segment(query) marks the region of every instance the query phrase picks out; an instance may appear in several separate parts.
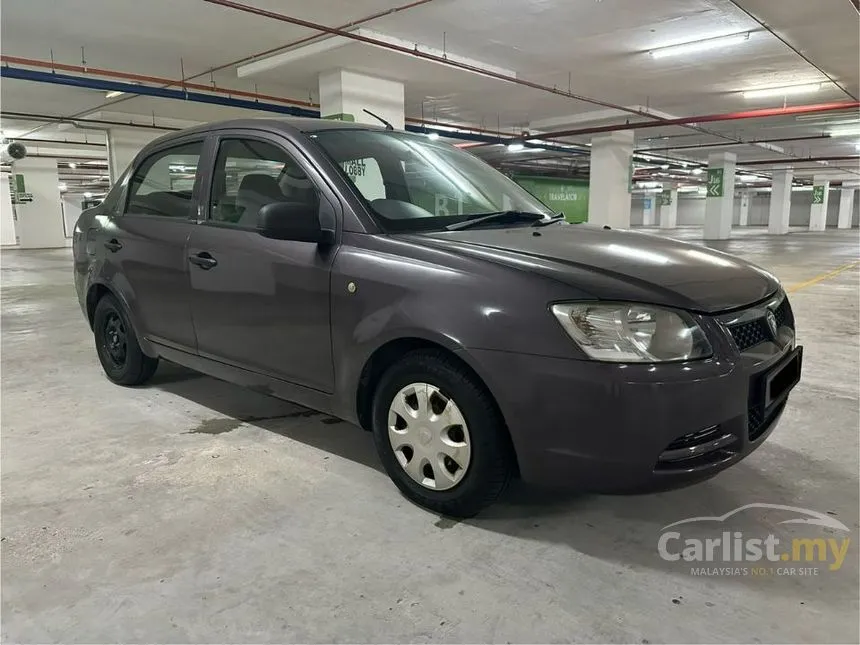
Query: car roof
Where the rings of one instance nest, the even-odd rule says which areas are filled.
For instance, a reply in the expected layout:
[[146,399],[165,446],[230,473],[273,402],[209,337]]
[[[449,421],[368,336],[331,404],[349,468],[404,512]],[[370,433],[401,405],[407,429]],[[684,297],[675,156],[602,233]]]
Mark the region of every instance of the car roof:
[[241,118],[207,123],[172,132],[159,138],[158,142],[167,141],[176,137],[199,133],[205,133],[217,130],[236,128],[261,129],[289,132],[299,131],[309,133],[327,130],[343,129],[360,130],[384,130],[384,127],[361,123],[357,123],[330,119],[302,117],[293,117],[273,118],[267,117],[265,118]]

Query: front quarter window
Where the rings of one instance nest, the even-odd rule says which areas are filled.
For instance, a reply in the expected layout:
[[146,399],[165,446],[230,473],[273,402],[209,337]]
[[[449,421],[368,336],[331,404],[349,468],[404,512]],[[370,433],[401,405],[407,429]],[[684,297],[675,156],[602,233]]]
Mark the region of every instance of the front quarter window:
[[446,144],[432,141],[422,136],[390,131],[343,129],[316,132],[312,137],[343,171],[366,202],[378,223],[387,231],[440,230],[451,224],[495,212],[510,211],[550,215],[549,209],[514,182],[472,155]]

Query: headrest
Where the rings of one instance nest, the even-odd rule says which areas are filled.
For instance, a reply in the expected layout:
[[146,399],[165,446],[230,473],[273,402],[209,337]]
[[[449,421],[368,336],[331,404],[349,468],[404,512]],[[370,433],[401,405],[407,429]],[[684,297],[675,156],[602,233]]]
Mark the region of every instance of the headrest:
[[269,175],[252,173],[244,176],[240,182],[239,192],[252,192],[272,197],[282,197],[283,194],[276,180]]

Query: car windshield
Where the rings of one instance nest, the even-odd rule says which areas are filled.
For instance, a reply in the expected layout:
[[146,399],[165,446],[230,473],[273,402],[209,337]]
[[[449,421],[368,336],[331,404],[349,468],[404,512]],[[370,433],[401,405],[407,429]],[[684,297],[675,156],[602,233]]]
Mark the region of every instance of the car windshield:
[[537,216],[551,216],[552,211],[514,182],[476,157],[459,149],[422,136],[393,131],[345,129],[315,132],[311,136],[341,168],[367,203],[373,216],[383,229],[390,232],[440,230],[450,225],[495,213],[525,214],[521,217],[492,218],[478,224],[484,226],[519,226],[532,224]]

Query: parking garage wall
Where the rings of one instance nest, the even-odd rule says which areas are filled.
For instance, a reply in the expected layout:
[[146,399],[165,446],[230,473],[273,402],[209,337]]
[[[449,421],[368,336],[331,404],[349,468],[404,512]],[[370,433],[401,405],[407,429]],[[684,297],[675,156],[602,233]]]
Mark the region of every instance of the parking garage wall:
[[[678,226],[702,226],[705,218],[706,197],[680,196],[678,203]],[[812,197],[811,191],[794,191],[791,198],[790,226],[808,226]],[[766,226],[769,212],[770,193],[759,193],[751,195],[748,221],[749,226]],[[839,202],[839,189],[833,189],[828,201],[827,226],[837,226]],[[641,226],[643,222],[644,196],[634,195],[632,201],[631,226]],[[852,226],[860,226],[860,191],[855,191]],[[740,197],[735,197],[733,225],[737,226],[739,222],[740,206]]]

